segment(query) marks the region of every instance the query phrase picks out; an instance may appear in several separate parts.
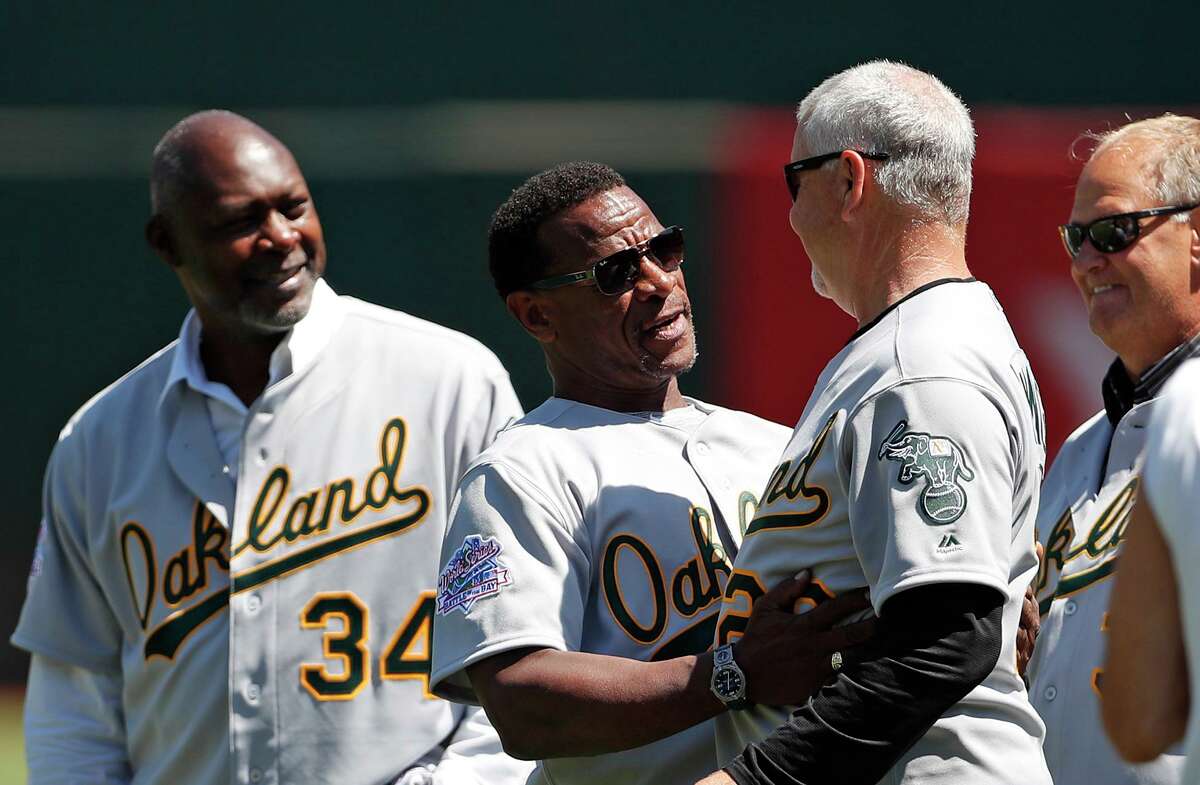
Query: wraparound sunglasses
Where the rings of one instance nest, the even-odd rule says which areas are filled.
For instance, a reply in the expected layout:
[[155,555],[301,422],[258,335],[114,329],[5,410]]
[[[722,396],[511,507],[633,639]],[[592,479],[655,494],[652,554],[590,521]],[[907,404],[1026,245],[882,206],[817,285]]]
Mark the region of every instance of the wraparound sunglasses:
[[641,275],[641,261],[643,256],[647,256],[665,272],[673,272],[684,262],[684,240],[682,227],[672,226],[645,241],[616,252],[599,260],[584,270],[539,280],[529,284],[530,288],[545,290],[559,288],[581,282],[593,281],[600,293],[611,296],[619,295],[633,288]]
[[1193,204],[1161,207],[1107,216],[1097,219],[1086,224],[1066,224],[1058,227],[1065,249],[1071,258],[1077,257],[1082,250],[1083,245],[1086,239],[1101,253],[1116,253],[1132,245],[1140,237],[1140,219],[1148,217],[1181,213],[1200,207],[1200,203]]

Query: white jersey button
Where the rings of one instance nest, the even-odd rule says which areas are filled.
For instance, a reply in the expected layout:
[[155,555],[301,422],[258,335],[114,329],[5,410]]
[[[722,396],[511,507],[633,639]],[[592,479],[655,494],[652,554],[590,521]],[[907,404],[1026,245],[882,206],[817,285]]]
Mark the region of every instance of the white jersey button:
[[1072,600],[1068,600],[1064,606],[1064,613],[1069,616],[1075,614],[1077,610],[1077,604]]
[[251,594],[246,598],[245,607],[247,612],[253,614],[257,612],[261,608],[262,602],[261,597],[257,594]]
[[1044,690],[1043,694],[1044,698],[1048,701],[1053,701],[1057,696],[1057,689],[1054,685],[1050,685]]
[[255,783],[259,782],[262,778],[262,774],[260,770],[256,768],[251,768],[248,773],[250,782]]
[[704,455],[708,454],[710,450],[709,446],[705,443],[701,442],[696,444],[696,449],[699,454]]
[[252,704],[257,704],[261,694],[259,684],[251,683],[246,686],[245,695],[247,701]]
[[269,456],[269,452],[266,447],[260,447],[258,451],[258,463],[260,466],[266,463]]

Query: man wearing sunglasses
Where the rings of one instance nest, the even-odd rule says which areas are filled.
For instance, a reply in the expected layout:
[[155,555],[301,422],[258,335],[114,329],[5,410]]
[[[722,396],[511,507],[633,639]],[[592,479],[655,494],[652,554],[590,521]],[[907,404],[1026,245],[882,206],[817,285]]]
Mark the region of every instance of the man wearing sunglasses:
[[1200,353],[1200,210],[1200,120],[1170,115],[1129,124],[1102,136],[1080,175],[1069,223],[1059,229],[1070,260],[1070,272],[1086,306],[1091,329],[1117,356],[1102,382],[1104,409],[1086,422],[1064,444],[1044,483],[1037,529],[1046,553],[1035,586],[1044,618],[1041,638],[1031,668],[1033,701],[1047,724],[1046,757],[1056,781],[1116,785],[1180,782],[1183,760],[1178,748],[1140,765],[1125,764],[1105,738],[1100,713],[1111,579],[1120,554],[1139,482],[1134,466],[1145,444],[1146,425],[1166,381],[1185,360]]
[[830,597],[867,586],[879,620],[876,635],[858,651],[838,658],[837,676],[799,707],[753,706],[717,717],[718,756],[725,767],[703,783],[951,783],[1048,785],[1050,781],[1040,749],[1044,727],[1026,697],[1013,644],[1024,595],[1036,569],[1034,522],[1044,456],[1044,423],[1038,392],[1026,359],[989,288],[969,275],[964,245],[975,135],[965,106],[940,80],[906,66],[880,60],[827,78],[799,104],[792,159],[784,169],[792,201],[790,221],[811,259],[814,287],[858,321],[858,329],[822,373],[746,534],[727,587],[718,630],[718,653],[733,641],[764,588],[807,565]]
[[509,311],[542,347],[555,395],[503,433],[464,475],[443,549],[434,626],[433,691],[449,698],[483,704],[511,755],[541,760],[535,782],[658,785],[693,782],[717,765],[710,717],[751,700],[775,704],[802,701],[832,670],[831,656],[867,635],[870,621],[831,629],[833,621],[866,608],[864,596],[851,593],[811,614],[793,615],[793,605],[823,597],[818,585],[794,578],[800,565],[760,602],[734,662],[715,664],[710,649],[731,559],[789,431],[780,425],[682,396],[678,380],[697,356],[684,270],[684,230],[663,224],[618,173],[599,164],[577,163],[559,166],[527,180],[497,211],[490,230],[490,270]]

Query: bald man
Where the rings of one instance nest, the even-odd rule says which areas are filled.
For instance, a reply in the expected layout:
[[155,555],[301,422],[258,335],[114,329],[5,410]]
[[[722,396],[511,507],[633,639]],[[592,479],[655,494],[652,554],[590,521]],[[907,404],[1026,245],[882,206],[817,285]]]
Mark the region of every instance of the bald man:
[[230,112],[205,112],[186,118],[168,132],[154,151],[148,243],[176,274],[193,307],[175,340],[88,402],[65,427],[49,461],[44,488],[44,512],[27,597],[12,643],[32,653],[25,721],[30,783],[45,783],[292,783],[490,785],[523,782],[530,766],[505,757],[483,713],[443,702],[429,693],[430,632],[438,555],[452,492],[461,472],[520,409],[504,369],[486,348],[460,333],[334,293],[323,281],[327,249],[305,177],[287,148],[262,128]]

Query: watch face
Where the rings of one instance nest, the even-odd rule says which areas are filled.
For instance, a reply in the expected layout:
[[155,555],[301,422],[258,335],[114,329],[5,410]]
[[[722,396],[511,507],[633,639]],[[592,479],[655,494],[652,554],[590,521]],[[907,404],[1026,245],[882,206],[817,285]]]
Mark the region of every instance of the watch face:
[[717,673],[714,680],[714,684],[717,690],[723,695],[731,698],[739,695],[743,687],[743,676],[735,670],[731,669],[724,669]]

